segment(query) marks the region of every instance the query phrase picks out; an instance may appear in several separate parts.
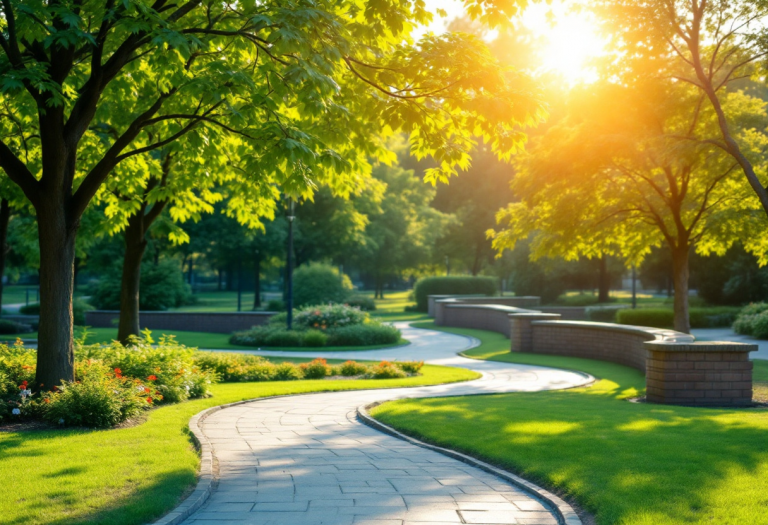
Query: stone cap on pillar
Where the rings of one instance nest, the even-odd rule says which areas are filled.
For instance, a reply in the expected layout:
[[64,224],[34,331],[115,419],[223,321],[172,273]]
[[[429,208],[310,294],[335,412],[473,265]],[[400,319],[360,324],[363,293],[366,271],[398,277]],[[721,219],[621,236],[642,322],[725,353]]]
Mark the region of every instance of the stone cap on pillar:
[[723,341],[709,341],[687,342],[681,342],[658,340],[644,342],[645,347],[650,351],[673,352],[752,352],[758,350],[758,344]]

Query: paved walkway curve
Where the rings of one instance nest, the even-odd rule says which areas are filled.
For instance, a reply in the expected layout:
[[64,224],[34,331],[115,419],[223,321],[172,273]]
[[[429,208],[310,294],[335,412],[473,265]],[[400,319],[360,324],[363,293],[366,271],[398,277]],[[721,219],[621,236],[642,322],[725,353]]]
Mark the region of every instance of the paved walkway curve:
[[[445,333],[400,326],[405,337],[413,342],[408,347],[362,352],[314,352],[306,355],[350,359],[422,359],[429,363],[464,367],[482,372],[483,378],[471,382],[423,387],[311,394],[260,400],[225,408],[206,417],[201,428],[211,443],[219,468],[219,484],[205,505],[184,522],[189,525],[237,523],[260,525],[428,525],[464,523],[550,525],[559,521],[532,495],[501,479],[478,468],[380,432],[360,423],[356,417],[357,406],[405,397],[432,397],[488,393],[534,391],[572,387],[590,382],[590,376],[549,368],[466,359],[455,354],[474,345],[472,339]],[[299,353],[262,352],[272,355],[303,355]]]

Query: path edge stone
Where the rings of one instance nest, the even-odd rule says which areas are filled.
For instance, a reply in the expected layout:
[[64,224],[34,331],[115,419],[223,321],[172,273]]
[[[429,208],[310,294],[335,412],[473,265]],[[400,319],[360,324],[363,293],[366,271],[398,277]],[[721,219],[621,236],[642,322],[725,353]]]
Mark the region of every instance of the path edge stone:
[[560,525],[583,525],[582,521],[572,507],[566,502],[554,494],[512,473],[462,453],[449,449],[426,443],[407,435],[375,419],[370,415],[369,409],[381,403],[358,406],[356,411],[358,420],[365,425],[419,447],[434,451],[451,458],[473,466],[507,481],[531,495],[535,499],[539,501],[554,514]]

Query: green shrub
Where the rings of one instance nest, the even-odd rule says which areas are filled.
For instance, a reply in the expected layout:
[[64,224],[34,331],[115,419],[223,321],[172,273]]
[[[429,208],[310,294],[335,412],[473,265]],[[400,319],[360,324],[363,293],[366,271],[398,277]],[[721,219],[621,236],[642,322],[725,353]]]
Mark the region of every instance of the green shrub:
[[375,365],[370,368],[370,377],[374,379],[393,379],[406,377],[406,373],[400,368],[393,363],[384,361]]
[[[171,260],[165,260],[157,264],[142,264],[140,290],[140,309],[149,311],[156,310],[166,310],[170,308],[179,307],[192,301],[192,295],[189,287],[184,281],[182,272],[178,264]],[[92,297],[92,301],[97,308],[105,310],[115,310],[120,309],[121,272],[116,268],[101,277],[98,287]]]
[[414,286],[414,294],[418,311],[426,312],[428,309],[428,296],[437,294],[454,295],[485,295],[490,296],[496,294],[498,289],[498,282],[495,277],[475,276],[446,276],[442,277],[428,277],[419,279]]
[[345,300],[345,304],[349,306],[358,308],[363,311],[376,311],[376,306],[375,301],[371,298],[367,296],[361,295],[354,295]]
[[304,308],[294,313],[294,327],[298,329],[313,329],[324,330],[364,324],[369,320],[369,315],[359,309],[345,305],[339,304],[331,304]]
[[762,339],[768,339],[768,303],[760,302],[762,303],[753,303],[741,309],[736,318],[732,326],[733,330],[737,333],[751,336]]
[[393,344],[398,342],[401,337],[401,332],[395,327],[390,325],[370,323],[371,324],[350,326],[329,330],[329,335],[328,344],[331,346],[363,346]]
[[411,361],[409,362],[395,362],[395,365],[405,372],[411,374],[418,374],[424,365],[424,361]]
[[[95,307],[81,299],[73,299],[73,317],[75,325],[82,326],[85,324],[85,312],[93,309]],[[40,303],[31,303],[31,304],[20,307],[20,313],[24,315],[40,315]]]
[[276,366],[265,358],[249,354],[240,354],[225,352],[199,352],[194,354],[194,362],[201,370],[209,372],[218,377],[224,382],[233,382],[268,381],[273,380],[276,374]]
[[340,274],[337,268],[330,265],[319,263],[312,263],[307,265],[303,265],[296,269],[293,276],[294,304],[297,307],[317,305],[329,303],[339,303],[344,302],[352,289],[352,284],[348,276]]
[[302,346],[309,347],[322,347],[327,345],[328,337],[325,333],[319,330],[308,330],[303,334],[302,341]]
[[32,327],[29,325],[10,320],[4,319],[0,319],[0,334],[7,334],[28,333],[33,331]]
[[281,312],[286,310],[286,306],[283,300],[276,299],[268,301],[266,308],[267,311]]
[[266,337],[265,342],[265,346],[272,347],[297,347],[301,346],[302,334],[294,330],[272,330]]
[[78,370],[79,381],[65,382],[56,391],[44,394],[40,402],[43,410],[43,417],[50,423],[68,426],[80,426],[101,428],[114,426],[141,413],[162,397],[151,382],[128,378],[100,363],[82,364]]
[[[637,309],[622,309],[617,311],[617,323],[622,324],[663,328],[672,328],[674,324],[674,313],[672,309],[664,308],[641,308]],[[697,307],[688,309],[691,328],[705,328],[726,327],[732,325],[739,309],[731,307]]]
[[340,375],[349,377],[350,376],[357,376],[366,374],[368,371],[368,367],[364,364],[356,362],[357,361],[348,360],[338,367],[338,371]]
[[295,364],[287,362],[285,362],[276,366],[275,374],[274,379],[279,381],[294,380],[298,380],[303,378],[303,373],[299,366]]
[[301,364],[300,367],[303,373],[305,379],[322,379],[332,374],[332,368],[328,366],[326,360],[322,358],[318,358],[308,363]]

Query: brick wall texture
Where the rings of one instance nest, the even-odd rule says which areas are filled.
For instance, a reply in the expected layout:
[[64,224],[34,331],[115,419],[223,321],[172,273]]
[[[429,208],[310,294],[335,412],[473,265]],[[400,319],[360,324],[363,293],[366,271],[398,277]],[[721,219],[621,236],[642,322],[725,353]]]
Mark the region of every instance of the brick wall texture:
[[[140,312],[140,329],[161,330],[196,331],[218,333],[229,333],[246,330],[252,327],[266,324],[275,312],[238,312],[226,313],[184,312]],[[115,327],[119,315],[118,311],[109,311],[95,310],[86,312],[85,325],[93,327]]]

